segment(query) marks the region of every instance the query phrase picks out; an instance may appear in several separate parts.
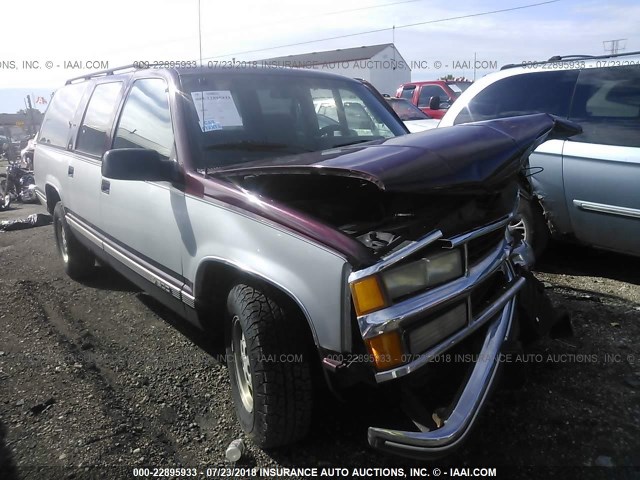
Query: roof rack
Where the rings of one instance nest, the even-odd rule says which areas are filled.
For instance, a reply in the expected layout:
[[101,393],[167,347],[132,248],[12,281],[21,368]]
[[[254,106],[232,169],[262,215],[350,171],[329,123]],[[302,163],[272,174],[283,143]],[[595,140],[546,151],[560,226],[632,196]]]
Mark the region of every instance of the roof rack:
[[110,69],[93,72],[89,74],[77,77],[67,80],[65,84],[68,85],[78,81],[82,81],[87,80],[98,77],[113,75],[117,73],[124,73],[125,70],[136,70],[141,68],[134,64],[123,66]]
[[532,65],[539,65],[551,62],[555,62],[564,61],[572,59],[574,60],[577,59],[599,59],[620,57],[623,56],[640,55],[640,51],[635,51],[631,52],[627,52],[615,54],[608,54],[596,56],[588,55],[577,55],[557,56],[553,56],[547,60],[532,62],[526,62],[518,64],[507,64],[501,67],[500,70],[503,70],[517,67],[521,67],[526,64],[527,66]]
[[551,57],[546,61],[549,62],[553,62],[570,59],[586,59],[595,58],[595,56],[591,55],[571,55],[561,56],[557,55]]

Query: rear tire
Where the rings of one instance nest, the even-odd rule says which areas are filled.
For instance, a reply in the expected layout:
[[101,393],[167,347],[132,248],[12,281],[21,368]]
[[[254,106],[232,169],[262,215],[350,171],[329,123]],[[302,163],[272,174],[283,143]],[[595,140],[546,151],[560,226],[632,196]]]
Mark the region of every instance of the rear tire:
[[307,333],[302,319],[287,311],[272,298],[256,288],[242,284],[234,287],[229,294],[227,304],[227,317],[225,322],[226,356],[237,417],[244,432],[261,448],[269,448],[287,445],[303,438],[308,432],[311,421],[313,393],[307,345]]
[[65,271],[71,278],[76,280],[88,277],[94,272],[95,260],[95,256],[84,246],[79,242],[70,229],[67,223],[63,203],[59,201],[54,208],[53,217],[53,224],[57,247],[64,264]]
[[8,209],[11,203],[11,196],[8,190],[8,186],[7,179],[5,175],[0,175],[0,210]]

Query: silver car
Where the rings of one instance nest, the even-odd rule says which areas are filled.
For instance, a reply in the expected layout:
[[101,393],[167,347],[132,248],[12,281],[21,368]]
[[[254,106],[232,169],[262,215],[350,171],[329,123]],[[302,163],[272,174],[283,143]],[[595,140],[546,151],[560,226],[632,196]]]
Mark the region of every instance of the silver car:
[[638,188],[640,177],[640,52],[612,56],[592,57],[555,57],[545,62],[524,62],[520,65],[510,65],[477,81],[460,97],[443,118],[439,126],[443,127],[471,122],[543,112],[572,120],[582,127],[584,133],[567,139],[546,141],[530,157],[530,165],[523,183],[519,227],[539,255],[550,237],[577,240],[590,246],[640,256],[640,194]]

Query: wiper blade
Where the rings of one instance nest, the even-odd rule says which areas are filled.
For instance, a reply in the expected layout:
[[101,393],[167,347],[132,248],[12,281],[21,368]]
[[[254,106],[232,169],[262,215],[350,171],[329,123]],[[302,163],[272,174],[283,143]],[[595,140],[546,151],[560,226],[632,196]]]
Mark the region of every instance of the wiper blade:
[[207,150],[212,150],[216,149],[225,150],[265,151],[272,151],[285,150],[299,152],[311,152],[312,150],[302,146],[278,143],[247,141],[242,141],[236,142],[215,144],[209,145],[204,148]]
[[375,138],[377,139],[362,139],[354,140],[342,143],[335,144],[330,148],[334,148],[353,145],[363,143],[374,141],[380,138]]

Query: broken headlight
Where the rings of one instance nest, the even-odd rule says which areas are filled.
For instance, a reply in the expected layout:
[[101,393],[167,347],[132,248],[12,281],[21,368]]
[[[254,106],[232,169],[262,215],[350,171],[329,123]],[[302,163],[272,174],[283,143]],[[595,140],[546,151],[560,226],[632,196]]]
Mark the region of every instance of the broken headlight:
[[462,254],[461,250],[457,249],[435,254],[397,267],[381,273],[382,281],[390,298],[397,299],[418,291],[441,284],[459,277],[463,275],[464,269]]

